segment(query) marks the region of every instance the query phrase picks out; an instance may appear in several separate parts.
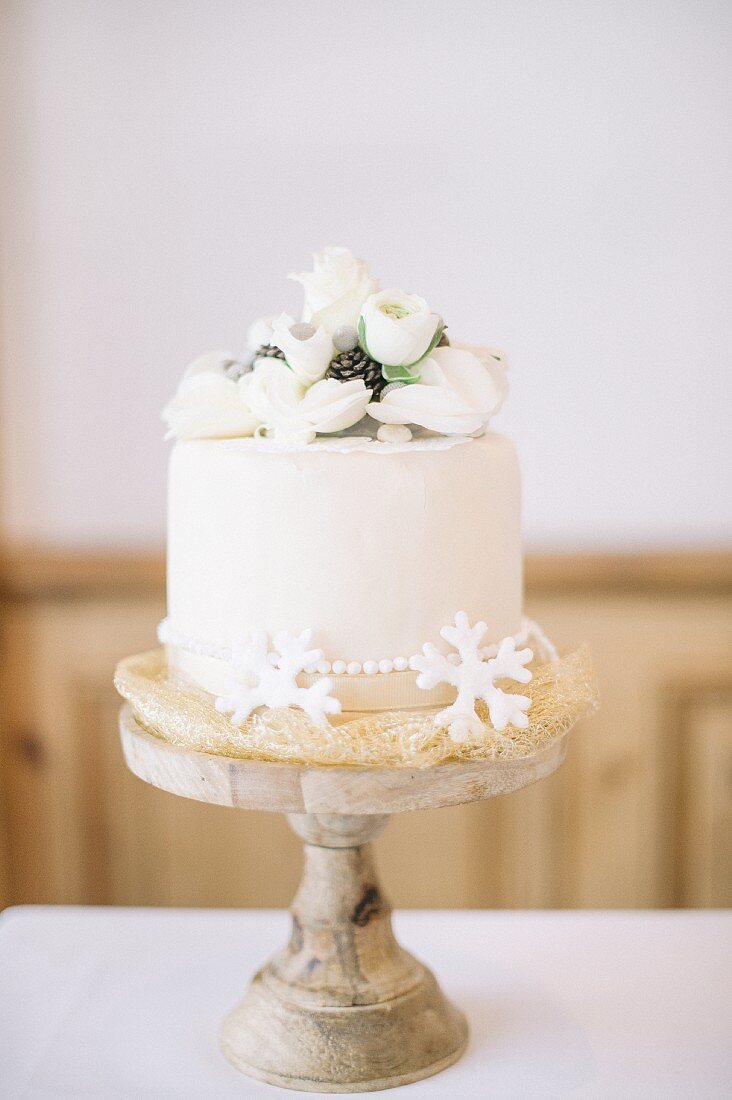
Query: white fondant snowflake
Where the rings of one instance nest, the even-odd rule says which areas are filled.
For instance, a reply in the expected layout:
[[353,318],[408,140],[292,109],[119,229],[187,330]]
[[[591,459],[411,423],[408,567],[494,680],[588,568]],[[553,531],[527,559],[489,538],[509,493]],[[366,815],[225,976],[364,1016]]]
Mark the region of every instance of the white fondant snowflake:
[[442,655],[431,642],[423,645],[423,654],[411,658],[410,667],[420,673],[416,682],[419,689],[430,689],[441,683],[451,684],[458,691],[455,702],[435,716],[435,725],[447,726],[451,738],[458,743],[485,735],[485,726],[476,713],[475,703],[479,698],[486,703],[494,730],[501,732],[509,724],[525,729],[530,724],[526,714],[531,700],[526,696],[507,693],[496,686],[495,681],[506,679],[528,684],[533,675],[526,666],[534,657],[530,648],[516,650],[515,640],[510,637],[500,642],[495,657],[483,660],[480,643],[488,629],[483,621],[471,627],[466,613],[458,612],[455,617],[455,625],[441,628],[440,635],[457,650],[456,654]]
[[312,630],[306,630],[296,636],[285,630],[275,635],[271,652],[267,633],[254,634],[244,643],[233,648],[230,664],[232,679],[228,694],[216,698],[215,705],[219,712],[230,715],[233,724],[239,726],[260,706],[271,708],[296,706],[301,708],[316,725],[328,725],[326,715],[340,713],[341,703],[330,695],[332,681],[326,677],[319,679],[309,687],[298,687],[296,680],[298,674],[315,665],[324,658],[321,649],[308,649],[312,639]]

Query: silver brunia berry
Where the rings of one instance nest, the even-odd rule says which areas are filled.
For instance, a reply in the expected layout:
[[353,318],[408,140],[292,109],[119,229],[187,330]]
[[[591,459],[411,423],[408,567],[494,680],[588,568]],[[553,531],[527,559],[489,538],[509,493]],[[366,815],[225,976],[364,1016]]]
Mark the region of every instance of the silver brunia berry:
[[292,336],[301,341],[310,339],[315,333],[315,328],[310,324],[306,322],[297,322],[290,329]]
[[355,349],[358,343],[358,335],[356,330],[353,326],[347,325],[340,325],[333,333],[332,337],[335,348],[340,352],[349,352]]

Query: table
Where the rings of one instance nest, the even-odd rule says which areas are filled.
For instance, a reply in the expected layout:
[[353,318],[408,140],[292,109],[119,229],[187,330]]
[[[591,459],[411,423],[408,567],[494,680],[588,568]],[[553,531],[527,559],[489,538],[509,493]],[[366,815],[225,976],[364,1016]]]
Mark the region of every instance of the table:
[[[594,912],[404,911],[395,913],[395,930],[418,956],[432,960],[445,993],[467,1012],[471,1029],[469,1048],[459,1063],[437,1076],[381,1095],[420,1100],[458,1096],[463,1100],[524,1097],[650,1098],[655,1099],[728,1097],[732,1078],[732,914],[719,911]],[[251,972],[286,940],[290,920],[284,911],[27,907],[7,910],[0,917],[0,1094],[3,1100],[61,1098],[72,1100],[218,1100],[303,1095],[276,1090],[240,1075],[219,1053],[216,1034],[220,1019],[238,999]]]

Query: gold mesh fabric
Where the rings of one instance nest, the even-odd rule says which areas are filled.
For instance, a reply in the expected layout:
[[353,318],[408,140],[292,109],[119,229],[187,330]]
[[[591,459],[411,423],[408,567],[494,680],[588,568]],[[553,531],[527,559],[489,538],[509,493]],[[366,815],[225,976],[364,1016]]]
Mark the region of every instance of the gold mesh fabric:
[[489,726],[486,706],[478,702],[477,711],[486,724],[484,738],[463,743],[454,743],[445,728],[435,728],[434,715],[440,708],[341,715],[339,725],[324,728],[314,725],[303,711],[293,708],[268,710],[253,715],[240,728],[215,710],[212,696],[169,672],[162,649],[127,658],[118,665],[114,679],[118,691],[130,704],[142,727],[179,747],[235,758],[290,762],[311,765],[339,765],[419,768],[449,762],[528,756],[565,732],[598,703],[596,678],[587,647],[583,647],[553,663],[533,668],[533,680],[520,691],[531,698],[530,725],[525,731],[509,727],[501,734]]

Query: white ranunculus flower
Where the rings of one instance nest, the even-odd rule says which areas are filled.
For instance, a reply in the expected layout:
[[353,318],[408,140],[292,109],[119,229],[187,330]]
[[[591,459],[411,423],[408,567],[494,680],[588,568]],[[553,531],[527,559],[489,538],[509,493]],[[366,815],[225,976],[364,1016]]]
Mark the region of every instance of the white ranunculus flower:
[[234,355],[221,351],[208,353],[193,362],[186,371],[175,395],[165,408],[162,415],[168,428],[166,438],[186,439],[201,438],[223,438],[251,436],[260,422],[244,402],[236,382],[226,376],[226,369],[235,359]]
[[396,289],[392,289],[373,294],[363,304],[359,326],[359,334],[371,359],[388,366],[410,366],[422,359],[439,338],[442,327],[441,318],[430,311],[426,301],[417,295],[410,295]]
[[283,314],[274,321],[270,343],[282,350],[285,355],[287,363],[296,377],[305,384],[309,385],[323,378],[334,355],[335,351],[330,334],[321,326],[316,329],[312,336],[304,340],[299,339],[290,332],[292,321],[288,316]]
[[308,390],[298,409],[298,414],[310,424],[318,434],[327,434],[342,431],[354,425],[363,418],[372,395],[361,378],[342,382],[332,378],[321,380]]
[[306,392],[306,387],[281,359],[262,359],[256,361],[254,370],[240,379],[238,385],[243,400],[258,419],[258,423],[278,437],[297,438],[305,431],[312,437],[314,431],[305,425],[297,410]]
[[501,394],[481,361],[470,352],[450,346],[434,349],[420,365],[421,382],[407,385],[389,392],[380,402],[371,402],[367,412],[382,423],[401,424],[415,424],[444,435],[459,434],[471,435],[484,430],[490,417],[501,404]]
[[368,265],[365,261],[355,257],[349,249],[338,246],[331,246],[313,255],[313,272],[293,274],[289,277],[302,284],[305,294],[303,320],[324,328],[330,333],[342,325],[356,326],[361,308],[366,298],[377,290],[378,282],[370,275]]
[[499,404],[494,413],[498,411],[503,404],[508,394],[508,381],[507,376],[508,364],[505,355],[496,349],[485,346],[474,346],[450,340],[450,347],[470,352],[480,360],[491,376],[500,398]]

